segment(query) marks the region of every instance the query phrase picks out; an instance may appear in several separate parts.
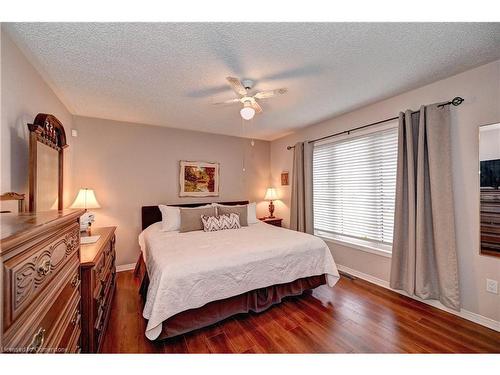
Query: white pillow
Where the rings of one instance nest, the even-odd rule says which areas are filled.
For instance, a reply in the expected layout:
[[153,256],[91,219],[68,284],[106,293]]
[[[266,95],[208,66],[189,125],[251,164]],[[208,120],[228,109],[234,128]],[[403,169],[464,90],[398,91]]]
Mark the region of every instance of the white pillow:
[[[180,214],[180,207],[162,205],[158,205],[162,215],[162,226],[161,231],[167,232],[172,231],[176,231],[180,230],[181,217]],[[214,205],[213,203],[202,206],[196,207],[193,208],[209,207]]]
[[248,220],[247,218],[248,224],[253,224],[258,223],[258,221],[256,213],[256,202],[252,202],[247,205],[247,214]]
[[167,232],[172,231],[178,231],[180,228],[180,221],[181,223],[180,214],[180,207],[175,207],[163,205],[158,205],[162,215],[162,224],[161,231]]
[[[247,223],[250,224],[254,224],[259,222],[256,215],[256,202],[252,202],[247,205]],[[231,205],[225,205],[217,203],[214,203],[215,206],[219,206],[232,207]],[[236,207],[239,206],[245,206],[243,205],[236,205]]]

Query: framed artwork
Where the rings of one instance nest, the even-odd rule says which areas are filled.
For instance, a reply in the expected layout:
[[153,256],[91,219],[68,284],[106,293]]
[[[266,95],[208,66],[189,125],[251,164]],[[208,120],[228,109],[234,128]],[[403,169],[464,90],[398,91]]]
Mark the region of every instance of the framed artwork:
[[219,196],[219,163],[215,163],[199,161],[180,161],[180,176],[179,180],[180,184],[180,191],[179,195],[182,197],[196,197]]
[[286,171],[281,173],[281,184],[282,186],[286,186],[289,185],[289,172]]

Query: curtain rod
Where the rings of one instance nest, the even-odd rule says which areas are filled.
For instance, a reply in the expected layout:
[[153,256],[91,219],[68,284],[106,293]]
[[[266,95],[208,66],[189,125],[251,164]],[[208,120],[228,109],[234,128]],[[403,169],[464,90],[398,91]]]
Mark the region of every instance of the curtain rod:
[[[347,130],[322,137],[312,140],[308,141],[308,143],[313,143],[322,140],[330,138],[336,136],[344,134],[349,134],[354,131],[360,130],[368,127],[376,125],[395,120],[399,118],[399,116],[394,117],[379,121]],[[458,106],[464,102],[464,99],[460,97],[454,97],[451,101],[438,105],[438,107],[443,107],[449,105]],[[287,151],[296,147],[294,146],[287,146]],[[412,114],[418,112],[420,111],[413,111]]]

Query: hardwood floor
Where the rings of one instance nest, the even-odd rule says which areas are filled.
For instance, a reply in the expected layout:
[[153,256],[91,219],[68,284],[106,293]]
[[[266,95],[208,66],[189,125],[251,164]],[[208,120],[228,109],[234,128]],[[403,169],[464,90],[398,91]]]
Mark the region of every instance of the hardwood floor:
[[260,314],[243,314],[226,320],[213,326],[160,342],[151,342],[144,335],[146,321],[142,317],[142,302],[138,293],[138,282],[131,271],[117,274],[117,290],[113,301],[110,321],[103,344],[103,353],[437,353],[472,353],[491,352],[500,353],[500,333],[494,331],[359,279],[353,280],[343,277],[334,288],[322,286],[307,294],[297,297],[288,298],[281,303]]

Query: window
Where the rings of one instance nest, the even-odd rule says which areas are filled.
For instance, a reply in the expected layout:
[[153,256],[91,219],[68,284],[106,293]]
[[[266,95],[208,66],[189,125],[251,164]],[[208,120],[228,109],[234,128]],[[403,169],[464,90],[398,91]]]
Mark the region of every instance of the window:
[[313,195],[314,229],[317,235],[385,251],[391,251],[393,233],[397,154],[397,124],[394,122],[370,131],[315,144],[313,152]]

